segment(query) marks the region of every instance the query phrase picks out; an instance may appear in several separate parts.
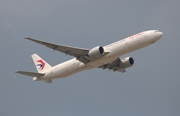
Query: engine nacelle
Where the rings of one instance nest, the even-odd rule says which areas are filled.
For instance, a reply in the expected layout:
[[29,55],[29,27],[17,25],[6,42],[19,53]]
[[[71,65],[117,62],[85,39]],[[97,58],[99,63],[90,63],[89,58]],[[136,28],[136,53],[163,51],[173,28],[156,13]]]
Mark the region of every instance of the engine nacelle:
[[124,68],[128,68],[132,66],[133,66],[134,62],[134,59],[131,57],[127,57],[121,60],[123,67]]
[[88,54],[90,57],[97,58],[101,57],[104,53],[104,48],[102,46],[99,46],[92,48],[89,52]]

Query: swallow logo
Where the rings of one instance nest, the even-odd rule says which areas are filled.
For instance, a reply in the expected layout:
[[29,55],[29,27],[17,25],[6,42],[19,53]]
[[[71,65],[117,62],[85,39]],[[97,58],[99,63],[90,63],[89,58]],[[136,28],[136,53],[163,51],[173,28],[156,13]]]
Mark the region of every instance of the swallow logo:
[[43,69],[45,65],[45,63],[41,60],[36,61],[40,63],[40,64],[35,65],[40,67],[38,68],[41,70],[43,70]]

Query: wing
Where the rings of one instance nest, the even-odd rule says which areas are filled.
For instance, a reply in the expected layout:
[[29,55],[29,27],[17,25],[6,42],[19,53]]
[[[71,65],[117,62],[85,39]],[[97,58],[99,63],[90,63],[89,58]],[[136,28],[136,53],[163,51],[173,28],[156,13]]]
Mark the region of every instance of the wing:
[[31,72],[23,71],[17,71],[16,73],[22,74],[27,76],[36,77],[40,77],[45,75],[46,74],[38,73]]
[[110,70],[122,72],[122,73],[126,72],[125,68],[122,67],[124,67],[120,59],[118,57],[117,59],[110,63],[100,66],[99,68],[108,69]]
[[88,58],[87,54],[89,51],[89,49],[82,48],[78,48],[69,46],[61,45],[48,42],[38,40],[30,38],[24,38],[30,40],[43,45],[54,50],[56,50],[65,54],[71,55],[72,56],[77,57],[78,60],[84,63],[86,63],[90,61],[92,59]]

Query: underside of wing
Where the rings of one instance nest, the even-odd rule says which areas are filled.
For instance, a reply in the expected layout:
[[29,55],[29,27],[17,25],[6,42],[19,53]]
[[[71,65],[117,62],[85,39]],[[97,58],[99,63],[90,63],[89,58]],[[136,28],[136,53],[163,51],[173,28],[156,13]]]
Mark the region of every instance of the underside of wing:
[[16,73],[22,74],[27,76],[36,77],[40,77],[46,75],[42,73],[29,72],[25,71],[17,71]]
[[118,57],[117,59],[110,63],[100,66],[99,68],[107,69],[115,71],[118,71],[124,73],[122,72],[126,72],[126,71],[120,59]]
[[82,57],[84,56],[88,53],[89,49],[81,48],[74,47],[68,46],[57,44],[52,43],[39,40],[38,40],[31,38],[24,38],[30,40],[45,46],[52,49],[63,53],[69,55],[76,57],[77,57],[77,59],[84,63],[88,62],[88,59]]
[[126,70],[125,69],[130,67],[133,66],[134,62],[134,59],[131,57],[125,57],[127,58],[123,58],[122,60],[119,58],[118,58],[112,62],[101,66],[98,68],[101,68],[106,69],[106,68],[110,70],[122,72],[126,72]]

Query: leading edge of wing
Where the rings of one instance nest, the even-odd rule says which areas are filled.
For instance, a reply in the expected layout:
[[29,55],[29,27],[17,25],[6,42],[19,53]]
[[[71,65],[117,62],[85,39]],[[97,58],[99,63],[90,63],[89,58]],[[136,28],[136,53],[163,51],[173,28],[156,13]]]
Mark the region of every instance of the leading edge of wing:
[[38,43],[52,49],[63,53],[66,54],[76,57],[82,56],[82,55],[86,54],[89,50],[90,49],[80,48],[69,46],[63,45],[51,43],[49,42],[39,40],[31,38],[26,38],[24,39],[30,40],[34,42]]

